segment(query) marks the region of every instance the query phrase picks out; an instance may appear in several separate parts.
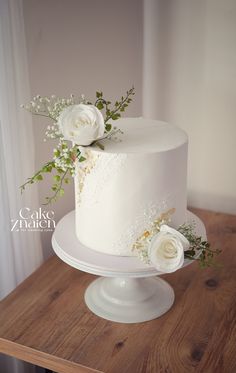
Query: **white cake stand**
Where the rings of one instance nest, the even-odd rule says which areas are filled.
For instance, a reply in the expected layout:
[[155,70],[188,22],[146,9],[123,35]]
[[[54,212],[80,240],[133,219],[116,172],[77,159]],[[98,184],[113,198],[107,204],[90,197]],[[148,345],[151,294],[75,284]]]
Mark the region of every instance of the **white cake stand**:
[[[99,253],[86,247],[79,242],[75,233],[75,213],[72,211],[61,219],[57,225],[52,238],[52,245],[55,252],[64,262],[75,268],[91,274],[102,276],[91,283],[88,287],[85,293],[85,301],[88,307],[92,312],[101,317],[112,321],[126,323],[133,323],[142,322],[154,319],[166,313],[171,307],[174,301],[174,292],[171,286],[164,280],[155,276],[163,274],[152,267],[147,265],[135,257],[122,257]],[[194,221],[196,225],[196,233],[206,238],[205,227],[199,218],[192,213],[188,211],[188,221]],[[190,264],[191,260],[185,260],[184,266]]]

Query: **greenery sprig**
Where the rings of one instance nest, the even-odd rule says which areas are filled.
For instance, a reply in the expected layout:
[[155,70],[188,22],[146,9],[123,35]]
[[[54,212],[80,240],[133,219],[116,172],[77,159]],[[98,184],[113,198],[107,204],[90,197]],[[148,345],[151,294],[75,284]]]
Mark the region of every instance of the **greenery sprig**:
[[[30,103],[26,105],[21,106],[33,114],[50,119],[54,124],[48,125],[45,133],[45,137],[44,141],[57,139],[58,143],[53,151],[53,160],[48,162],[22,185],[20,187],[22,193],[28,184],[32,184],[44,180],[44,174],[54,172],[52,190],[53,193],[51,197],[46,197],[45,205],[56,201],[58,197],[64,195],[64,184],[70,183],[70,176],[75,177],[75,168],[76,162],[84,162],[86,159],[84,148],[79,145],[75,145],[65,140],[58,125],[58,120],[61,112],[69,106],[81,103],[89,105],[93,103],[87,100],[83,94],[77,103],[73,95],[68,98],[60,98],[53,95],[50,97],[42,97],[37,94]],[[114,126],[108,121],[120,119],[121,115],[132,101],[132,97],[135,93],[133,87],[118,101],[117,100],[113,106],[111,101],[104,99],[102,91],[97,91],[94,105],[100,110],[104,112],[105,133],[103,139],[113,139],[117,140],[117,134],[123,132]],[[94,141],[90,146],[97,146],[104,151],[104,145],[99,140]]]
[[221,250],[218,249],[214,250],[210,247],[210,243],[208,241],[202,240],[202,237],[195,234],[194,228],[195,228],[193,224],[182,224],[178,229],[179,232],[184,235],[189,242],[190,246],[188,250],[184,252],[184,254],[185,258],[198,261],[200,267],[203,268],[214,266],[218,265],[215,260],[215,256],[219,254],[220,254]]
[[108,123],[110,119],[114,120],[118,120],[121,116],[121,112],[124,112],[125,110],[132,101],[132,97],[135,93],[134,92],[134,87],[131,88],[131,89],[126,92],[126,96],[122,96],[120,101],[116,101],[114,106],[112,107],[114,108],[110,108],[111,102],[103,98],[103,92],[96,91],[96,95],[97,99],[95,103],[95,106],[100,110],[104,109],[105,107],[105,114],[106,116],[104,122],[105,122],[106,130],[108,133],[112,128],[112,124]]

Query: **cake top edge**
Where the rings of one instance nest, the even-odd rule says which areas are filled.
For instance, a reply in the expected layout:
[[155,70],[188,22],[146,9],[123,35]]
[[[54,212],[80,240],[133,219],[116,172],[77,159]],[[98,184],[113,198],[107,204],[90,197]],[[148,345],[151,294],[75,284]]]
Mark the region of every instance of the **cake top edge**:
[[123,132],[117,134],[118,140],[113,140],[105,139],[100,141],[106,149],[102,150],[98,148],[90,147],[91,150],[96,152],[115,153],[152,153],[168,151],[179,147],[188,142],[188,135],[181,129],[166,122],[138,117],[140,118],[124,118],[114,121],[112,124]]

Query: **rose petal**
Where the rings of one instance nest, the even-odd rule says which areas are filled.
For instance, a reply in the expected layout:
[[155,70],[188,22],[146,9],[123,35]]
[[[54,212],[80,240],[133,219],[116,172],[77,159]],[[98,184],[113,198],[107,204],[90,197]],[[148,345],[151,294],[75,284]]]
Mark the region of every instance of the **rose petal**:
[[178,231],[171,227],[167,225],[163,224],[160,229],[160,232],[166,232],[176,236],[180,239],[184,247],[184,251],[188,250],[190,245],[189,242],[185,236]]
[[93,105],[77,104],[79,105],[72,105],[64,109],[61,113],[58,120],[58,124],[59,128],[65,139],[73,142],[78,145],[86,146],[99,139],[104,135],[105,130],[105,126],[103,117],[101,112]]

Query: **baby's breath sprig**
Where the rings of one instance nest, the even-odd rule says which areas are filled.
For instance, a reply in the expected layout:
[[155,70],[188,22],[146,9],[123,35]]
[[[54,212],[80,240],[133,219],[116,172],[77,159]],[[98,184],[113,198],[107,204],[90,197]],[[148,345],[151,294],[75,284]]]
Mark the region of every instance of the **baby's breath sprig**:
[[187,258],[191,260],[197,260],[201,268],[204,268],[213,266],[217,266],[217,264],[215,260],[215,256],[219,254],[220,254],[221,250],[217,249],[215,250],[211,249],[210,244],[208,241],[202,240],[202,237],[195,234],[194,229],[195,229],[194,224],[182,224],[178,229],[178,231],[184,235],[186,237],[190,244],[190,246],[188,250],[184,252],[185,259],[186,258]]
[[49,97],[42,97],[39,95],[35,96],[30,103],[25,105],[21,105],[21,107],[32,113],[33,115],[37,115],[46,117],[54,121],[54,122],[58,122],[57,121],[61,112],[67,107],[75,104],[74,98],[75,97],[71,94],[69,98],[60,98],[54,95],[52,95]]

